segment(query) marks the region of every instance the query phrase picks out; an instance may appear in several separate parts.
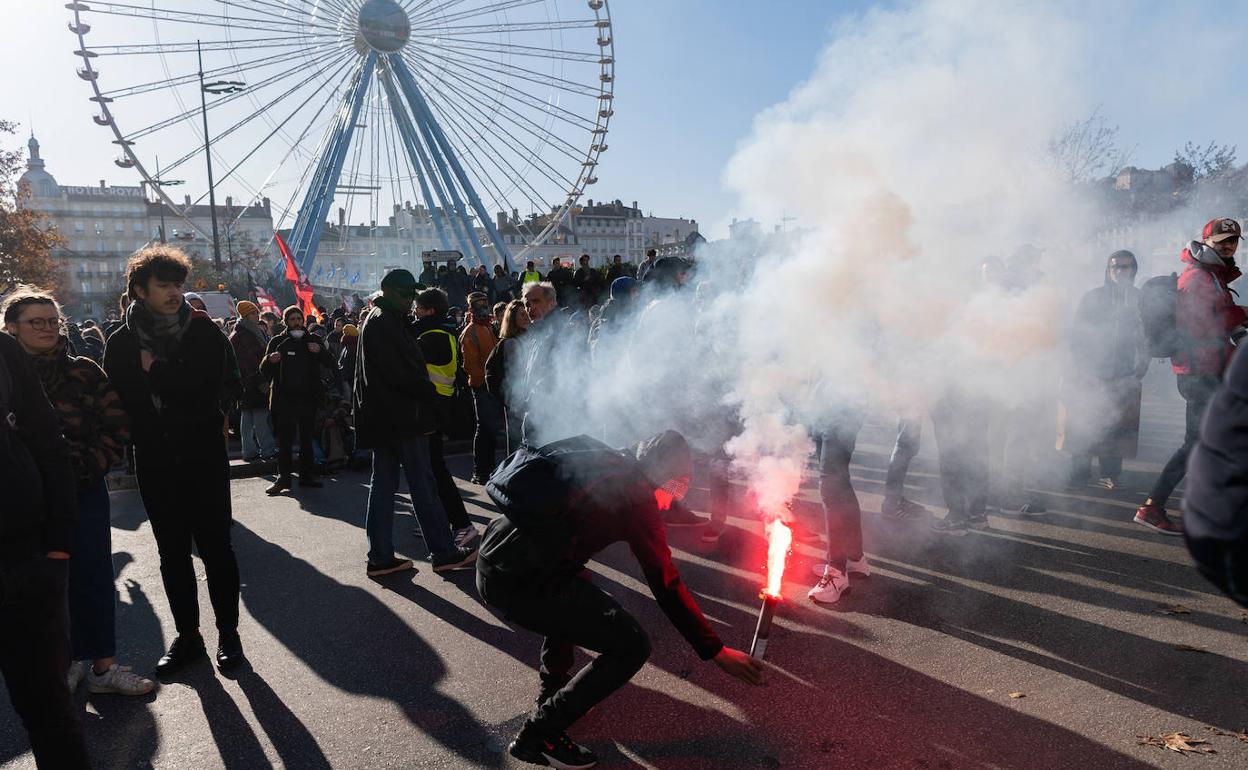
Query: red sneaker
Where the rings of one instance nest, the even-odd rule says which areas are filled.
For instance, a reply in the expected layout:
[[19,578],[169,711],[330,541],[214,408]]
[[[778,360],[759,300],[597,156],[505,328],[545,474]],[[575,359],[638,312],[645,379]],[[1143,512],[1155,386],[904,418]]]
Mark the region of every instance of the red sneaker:
[[1134,522],[1152,529],[1162,534],[1172,536],[1182,536],[1182,528],[1167,516],[1164,508],[1154,505],[1145,504],[1139,507],[1134,515]]

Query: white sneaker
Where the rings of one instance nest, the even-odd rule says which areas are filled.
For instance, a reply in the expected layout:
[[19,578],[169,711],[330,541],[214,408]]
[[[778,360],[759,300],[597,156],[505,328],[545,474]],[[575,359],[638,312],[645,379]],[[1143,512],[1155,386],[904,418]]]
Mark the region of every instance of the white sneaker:
[[97,694],[143,695],[152,691],[155,687],[155,683],[151,680],[136,674],[127,667],[120,666],[114,663],[103,674],[97,674],[91,669],[88,675],[89,692]]
[[479,532],[471,524],[463,528],[452,531],[455,545],[462,548],[468,546],[479,537]]
[[848,576],[838,570],[828,567],[824,572],[817,583],[807,594],[809,599],[818,603],[831,604],[837,602],[841,596],[849,590],[849,581]]
[[89,664],[84,661],[72,661],[67,673],[67,682],[68,688],[71,693],[75,692],[80,684],[86,676]]
[[[864,555],[860,560],[847,560],[847,573],[850,575],[857,575],[861,577],[869,577],[871,574],[870,566],[867,557]],[[825,563],[817,563],[812,565],[812,573],[818,577],[822,577],[827,566]]]

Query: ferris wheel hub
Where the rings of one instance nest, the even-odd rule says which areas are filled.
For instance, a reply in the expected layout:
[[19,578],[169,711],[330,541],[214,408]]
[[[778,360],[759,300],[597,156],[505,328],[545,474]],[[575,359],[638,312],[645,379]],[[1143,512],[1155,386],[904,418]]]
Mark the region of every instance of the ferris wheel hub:
[[394,53],[400,51],[409,41],[411,30],[411,21],[407,13],[396,0],[368,0],[359,9],[357,17],[357,44],[361,44],[379,53]]

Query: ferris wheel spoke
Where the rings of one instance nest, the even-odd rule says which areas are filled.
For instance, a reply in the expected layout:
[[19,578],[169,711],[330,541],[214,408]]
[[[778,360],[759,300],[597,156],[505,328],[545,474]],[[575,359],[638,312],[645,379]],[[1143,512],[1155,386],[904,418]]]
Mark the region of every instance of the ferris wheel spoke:
[[[222,96],[206,106],[207,111],[219,110],[224,106],[243,98],[249,93],[254,96],[258,92],[285,79],[290,76],[303,70],[312,63],[322,63],[340,54],[336,51],[331,51],[309,62],[300,62],[291,68],[277,73],[249,87],[248,91],[242,91]],[[189,117],[204,109],[200,106],[194,106],[189,109],[128,134],[126,138],[133,141],[157,132]],[[317,70],[308,79],[309,81],[324,70]]]
[[[590,131],[597,126],[595,122],[558,105],[541,99],[525,92],[513,89],[503,89],[503,93],[518,102],[538,111],[555,117],[570,125]],[[474,82],[482,82],[498,85],[497,79],[492,77],[490,72],[474,65],[469,65],[459,61],[441,60],[432,60],[413,52],[405,52],[404,57],[415,66],[428,71],[436,71],[439,64],[448,64],[463,71],[463,77]]]
[[453,41],[441,41],[435,44],[423,44],[422,47],[435,47],[455,51],[480,51],[544,59],[598,64],[602,55],[598,52],[575,51],[563,49],[464,39],[457,39]]
[[449,36],[461,36],[482,35],[515,32],[546,32],[562,30],[594,28],[598,25],[596,19],[582,20],[531,22],[507,22],[484,25],[465,25],[442,28],[438,27],[420,31],[412,30],[411,38],[433,38]]
[[[520,186],[528,180],[500,155],[490,153],[494,148],[485,141],[479,130],[475,129],[474,121],[468,120],[466,125],[473,127],[473,131],[487,146],[485,156],[504,178],[513,180],[515,187],[534,206],[534,195],[540,200],[542,196],[530,185],[527,191]],[[494,182],[474,153],[462,151],[464,144],[459,135],[460,131],[458,124],[454,123],[451,128],[461,148],[460,157],[473,168],[473,173],[479,184],[483,184],[495,197],[496,202],[505,204],[505,208],[513,208],[508,198]],[[429,100],[438,106],[440,112],[444,111],[441,106],[441,92],[435,88]],[[501,166],[499,160],[503,161]]]
[[[500,105],[499,110],[493,115],[505,117],[515,125],[542,141],[556,140],[563,146],[554,148],[579,164],[584,158],[584,149],[572,144],[546,126],[539,123],[528,116]],[[451,73],[444,73],[456,82],[449,83],[441,77],[435,78],[449,89],[456,90],[461,87],[478,95],[487,100],[496,99],[500,95],[496,92],[491,94],[483,91],[477,83],[460,78]],[[479,104],[471,102],[487,123],[493,122],[491,118]]]
[[[198,82],[200,73],[196,71],[191,73],[102,92],[102,95],[115,100],[150,92]],[[286,51],[204,71],[204,79],[211,79],[244,71],[251,72],[289,62],[291,58]],[[322,45],[310,49],[310,53],[321,51],[312,58],[329,54],[347,55],[339,48]]]
[[445,16],[434,16],[440,11],[444,11],[455,5],[461,4],[468,0],[453,0],[439,7],[413,17],[412,22],[413,27],[426,23],[426,19],[436,19],[436,23],[442,24],[499,12],[514,8],[543,3],[546,0],[508,0],[504,2],[487,5],[483,7],[461,11]]
[[[196,42],[185,43],[157,43],[104,46],[92,47],[91,51],[99,56],[129,56],[159,54],[192,53],[196,51]],[[269,48],[307,46],[307,40],[296,36],[275,37],[229,40],[202,41],[203,52],[227,51],[256,48]]]
[[[221,177],[221,181],[232,178],[238,170],[254,156],[275,136],[280,133],[281,129],[298,115],[308,103],[304,102],[299,105],[252,149]],[[314,124],[327,104],[333,101],[332,97],[323,102],[322,106],[312,118],[308,125],[308,129]],[[344,63],[339,71],[340,73],[348,65]],[[197,151],[192,155],[199,155]],[[304,133],[306,136],[307,128]]]
[[[273,99],[269,100],[262,106],[231,126],[215,135],[214,141],[218,142],[227,138],[243,126],[248,124],[299,91],[310,82],[322,75],[323,71],[318,70]],[[174,169],[199,154],[201,150],[197,147],[184,155],[165,168],[166,172]],[[342,73],[349,65],[350,61],[344,61],[330,76],[331,80]],[[307,106],[306,100],[297,106],[292,116]],[[283,125],[290,120],[289,116],[282,124]],[[192,110],[191,115],[198,110]]]
[[[483,62],[500,69],[508,71],[512,76],[541,85],[560,89],[566,92],[588,97],[595,98],[601,93],[601,89],[522,67],[493,60],[479,55],[464,53],[447,54],[447,58],[467,59]],[[425,47],[446,50],[436,44],[430,44]]]
[[288,20],[279,18],[227,17],[219,15],[146,6],[106,2],[92,2],[89,9],[91,13],[132,17],[185,24],[204,25],[237,29],[241,28],[272,32],[306,32],[309,27],[320,28],[333,32],[334,27],[304,20]]
[[[493,140],[499,140],[521,159],[557,186],[575,185],[575,181],[566,179],[554,166],[527,147],[515,136],[503,130],[487,139],[474,127],[469,130],[474,131],[480,140],[475,146],[486,151],[498,151]],[[459,115],[465,124],[472,126],[475,122],[451,99],[435,87],[433,91],[438,97],[431,96],[440,109],[439,119],[449,122],[454,128],[457,135],[460,155],[466,155],[468,144],[461,139],[465,133],[455,115]],[[522,179],[524,174],[515,171]]]

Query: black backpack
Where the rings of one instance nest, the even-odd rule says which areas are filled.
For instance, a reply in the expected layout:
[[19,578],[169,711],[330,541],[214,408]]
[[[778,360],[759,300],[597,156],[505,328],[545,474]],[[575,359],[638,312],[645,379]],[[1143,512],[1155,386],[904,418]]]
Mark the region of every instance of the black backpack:
[[1177,287],[1178,276],[1175,272],[1169,275],[1152,277],[1140,287],[1139,310],[1142,324],[1148,344],[1150,356],[1154,358],[1170,358],[1181,349],[1182,340],[1176,321]]

